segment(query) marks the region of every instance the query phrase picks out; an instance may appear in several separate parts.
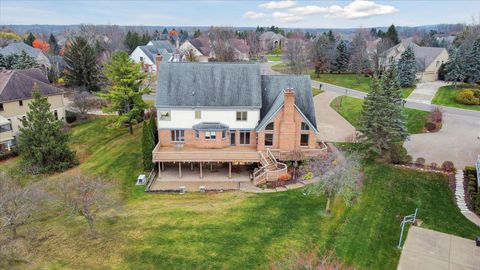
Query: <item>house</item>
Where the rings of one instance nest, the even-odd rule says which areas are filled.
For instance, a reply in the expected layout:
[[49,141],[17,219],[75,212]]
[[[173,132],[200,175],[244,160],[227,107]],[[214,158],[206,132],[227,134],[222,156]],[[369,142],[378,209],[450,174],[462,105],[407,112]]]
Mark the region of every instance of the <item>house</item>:
[[408,40],[405,40],[389,49],[379,57],[379,64],[380,68],[386,69],[394,62],[399,60],[402,54],[408,47],[412,47],[415,55],[417,66],[417,78],[421,81],[434,81],[438,79],[438,73],[442,64],[448,62],[448,53],[445,48],[433,47],[422,47]]
[[54,113],[56,119],[65,119],[65,113],[64,91],[50,84],[43,72],[38,69],[30,69],[26,70],[0,70],[0,151],[9,150],[11,146],[16,143],[16,137],[19,131],[19,127],[21,124],[20,119],[25,117],[29,109],[28,105],[32,99],[32,89],[35,84],[38,86],[40,91],[43,96],[47,96],[49,102],[51,106],[50,110]]
[[176,49],[174,45],[172,45],[170,41],[166,40],[156,40],[148,42],[147,45],[139,46],[130,54],[130,58],[136,63],[142,63],[142,69],[146,72],[156,72],[155,59],[155,55],[159,54],[164,56],[166,58],[170,58],[174,53]]
[[259,37],[259,45],[261,50],[266,51],[270,51],[274,49],[280,48],[280,49],[284,47],[284,44],[286,39],[283,35],[279,34],[277,34],[271,31],[269,31],[262,33]]
[[[156,186],[156,190],[179,188],[179,183],[186,185],[193,189],[199,188],[192,179],[196,181],[218,179],[216,189],[238,189],[242,181],[250,182],[250,175],[254,184],[259,185],[276,180],[287,172],[285,161],[317,156],[324,150],[316,140],[317,129],[309,76],[275,75],[260,75],[260,64],[244,63],[217,63],[161,62],[158,78],[156,96],[157,121],[159,141],[153,152],[153,161],[159,164],[159,177],[156,185],[164,184],[169,188]],[[213,165],[220,171],[224,170],[226,174],[211,175]],[[233,165],[237,174],[232,176]],[[242,169],[245,177],[240,177]],[[258,166],[256,170],[247,169]],[[190,169],[182,170],[182,166]],[[213,184],[207,181],[206,185]],[[225,184],[219,186],[218,182]]]
[[43,68],[46,69],[50,69],[51,65],[51,64],[49,60],[45,54],[39,49],[38,48],[34,48],[22,42],[16,42],[10,44],[3,48],[0,48],[0,54],[7,55],[16,54],[20,55],[23,51],[29,56],[35,58],[36,62]]
[[187,40],[180,46],[178,50],[180,54],[184,56],[192,51],[193,55],[197,58],[198,62],[208,62],[208,59],[213,57],[213,53],[211,48],[209,39],[206,37],[200,37],[196,38]]
[[246,43],[246,41],[242,39],[233,38],[229,40],[229,41],[234,50],[234,56],[236,60],[243,61],[248,61],[249,59],[249,54],[250,48]]

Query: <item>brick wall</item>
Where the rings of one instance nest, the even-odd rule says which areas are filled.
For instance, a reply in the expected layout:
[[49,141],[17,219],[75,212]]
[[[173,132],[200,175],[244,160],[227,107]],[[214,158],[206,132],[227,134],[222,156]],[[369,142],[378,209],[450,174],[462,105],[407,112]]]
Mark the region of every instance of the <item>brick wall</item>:
[[[165,129],[159,129],[158,132],[161,146],[173,146],[179,143],[181,143],[188,147],[207,148],[222,148],[230,146],[231,139],[230,135],[230,131],[227,131],[224,139],[222,136],[222,131],[216,131],[216,140],[205,139],[205,132],[199,130],[199,138],[195,138],[195,131],[191,129],[184,130],[185,140],[184,142],[175,142],[171,141],[171,130]],[[255,131],[250,131],[250,142],[249,146],[256,146],[256,135]],[[234,130],[235,134],[236,145],[240,145],[240,130]]]

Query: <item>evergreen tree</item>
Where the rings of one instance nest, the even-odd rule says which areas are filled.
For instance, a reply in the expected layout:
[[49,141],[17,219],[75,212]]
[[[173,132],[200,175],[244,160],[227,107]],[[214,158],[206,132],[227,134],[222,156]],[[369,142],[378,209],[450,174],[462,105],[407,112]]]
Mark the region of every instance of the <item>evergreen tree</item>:
[[416,78],[417,68],[415,57],[415,55],[413,50],[410,46],[402,53],[398,63],[398,71],[400,84],[402,87],[413,86],[415,83]]
[[460,49],[452,46],[449,50],[449,58],[444,67],[445,80],[453,82],[454,87],[456,88],[457,82],[463,82],[465,79],[465,60]]
[[72,39],[70,46],[67,46],[64,54],[64,58],[66,65],[65,69],[66,71],[66,79],[68,84],[79,87],[84,88],[89,91],[97,91],[99,87],[98,85],[99,79],[99,66],[96,49],[88,44],[87,40],[79,36]]
[[384,154],[395,144],[401,143],[409,136],[405,124],[405,117],[402,110],[402,95],[395,64],[393,64],[389,70],[385,72],[380,78],[376,74],[372,80],[371,91],[367,96],[364,101],[361,119],[361,127],[359,130],[361,133],[361,138],[369,150],[380,154]]
[[158,133],[156,122],[156,119],[154,114],[151,114],[150,117],[149,122],[149,126],[153,135],[154,139],[155,145],[159,142]]
[[396,29],[394,25],[392,24],[388,29],[386,33],[385,32],[385,37],[387,38],[395,45],[400,43],[400,40]]
[[24,39],[24,43],[28,44],[29,46],[33,46],[33,43],[35,40],[36,39],[34,35],[30,32],[26,38]]
[[152,37],[153,40],[159,40],[160,38],[160,32],[157,30],[155,30]]
[[472,84],[476,83],[480,83],[480,38],[478,38],[474,43],[472,48],[471,49],[468,53],[466,59],[466,73],[468,82]]
[[168,35],[169,32],[168,31],[165,27],[162,32],[163,35]]
[[104,108],[104,112],[117,112],[119,117],[117,118],[116,125],[120,126],[124,124],[128,124],[130,133],[133,134],[133,125],[142,117],[144,109],[147,107],[141,96],[147,94],[151,91],[143,85],[148,75],[142,72],[141,73],[140,64],[136,64],[131,60],[126,52],[118,52],[113,54],[110,62],[105,65],[104,73],[109,82],[109,89],[105,92],[98,95],[108,100],[111,105]]
[[[201,32],[198,28],[197,30],[195,30],[194,34],[194,38],[197,38],[201,36]],[[258,29],[258,26],[257,27]]]
[[152,39],[148,31],[147,31],[143,33],[140,41],[139,44],[138,43],[136,47],[135,45],[135,49],[137,46],[144,45],[145,45]]
[[24,69],[35,68],[39,67],[39,66],[35,59],[26,54],[26,52],[22,51],[21,55],[16,54],[12,54],[7,56],[0,54],[0,68],[11,69]]
[[57,55],[59,54],[60,48],[54,35],[52,34],[51,34],[48,41],[51,53]]
[[143,163],[144,171],[149,171],[153,169],[154,169],[154,164],[152,161],[152,153],[155,147],[155,144],[153,136],[150,125],[147,121],[144,121],[143,124],[142,145]]
[[[141,37],[140,34],[134,31],[135,32],[128,31],[126,36],[125,37],[124,44],[128,49],[130,54],[137,46],[143,45],[147,43],[150,41],[150,37],[148,33],[148,32],[143,34]],[[147,40],[145,43],[144,40]]]
[[50,105],[46,97],[42,97],[39,91],[38,85],[35,84],[32,90],[33,100],[28,104],[29,108],[25,119],[20,119],[21,123],[18,146],[22,160],[29,170],[38,173],[42,173],[59,171],[63,171],[71,167],[77,163],[74,153],[68,148],[68,135],[63,129],[63,122],[60,120],[56,120],[54,115],[50,110]]
[[347,45],[345,41],[341,40],[338,44],[336,48],[336,56],[334,64],[335,70],[339,72],[345,72],[348,70],[349,62],[349,55]]

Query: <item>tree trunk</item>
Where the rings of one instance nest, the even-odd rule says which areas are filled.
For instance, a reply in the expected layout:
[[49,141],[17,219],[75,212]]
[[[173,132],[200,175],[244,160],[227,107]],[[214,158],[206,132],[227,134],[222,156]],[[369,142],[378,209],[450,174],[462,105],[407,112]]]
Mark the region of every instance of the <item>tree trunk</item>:
[[94,224],[94,219],[89,217],[85,217],[87,218],[87,222],[89,226],[91,237],[92,238],[96,238],[97,235]]
[[133,134],[133,128],[131,120],[130,120],[128,124],[129,126],[129,132],[132,136]]
[[15,226],[11,228],[12,232],[12,236],[14,239],[17,238],[17,227]]
[[326,209],[325,209],[327,213],[330,213],[331,209],[330,211],[330,197],[327,197]]

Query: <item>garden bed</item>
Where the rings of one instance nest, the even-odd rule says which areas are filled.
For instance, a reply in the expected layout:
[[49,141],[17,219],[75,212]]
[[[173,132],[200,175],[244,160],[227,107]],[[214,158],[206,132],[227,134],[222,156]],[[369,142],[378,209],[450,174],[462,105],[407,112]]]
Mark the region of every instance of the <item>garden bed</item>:
[[457,96],[462,90],[469,89],[480,89],[477,87],[473,87],[469,85],[464,84],[462,85],[457,85],[457,87],[451,86],[451,85],[440,87],[432,100],[432,104],[441,105],[450,107],[454,107],[463,109],[480,111],[480,105],[468,105],[460,103],[456,100]]

